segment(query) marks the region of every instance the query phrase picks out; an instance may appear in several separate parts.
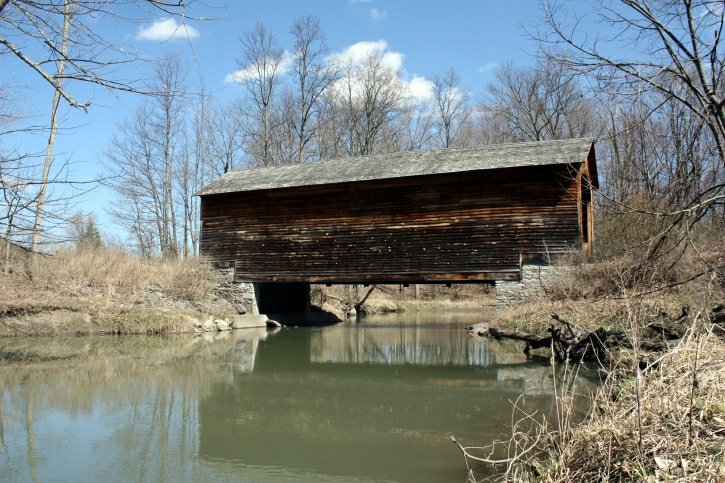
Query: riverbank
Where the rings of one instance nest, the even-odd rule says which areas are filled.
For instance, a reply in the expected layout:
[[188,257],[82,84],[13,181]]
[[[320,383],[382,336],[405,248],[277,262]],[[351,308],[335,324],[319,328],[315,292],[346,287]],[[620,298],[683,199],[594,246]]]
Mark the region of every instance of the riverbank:
[[31,335],[152,334],[164,334],[195,331],[209,321],[231,321],[238,312],[233,305],[214,292],[219,283],[218,275],[199,259],[164,261],[139,258],[122,250],[106,249],[62,251],[51,257],[40,257],[37,268],[30,275],[27,263],[18,262],[9,273],[0,275],[0,336]]
[[[552,314],[572,324],[573,332],[594,331],[600,328],[625,334],[631,340],[660,340],[667,349],[658,351],[624,347],[608,348],[599,362],[603,383],[591,402],[591,410],[583,422],[573,424],[570,415],[577,390],[576,386],[557,396],[557,417],[526,432],[518,431],[511,437],[518,443],[503,460],[509,466],[503,478],[513,481],[721,481],[725,478],[725,339],[725,313],[722,287],[705,282],[686,284],[676,290],[650,291],[644,290],[593,296],[568,297],[554,290],[547,299],[538,299],[501,311],[489,327],[546,336],[553,330],[568,330]],[[549,346],[530,351],[532,356],[553,358]],[[568,371],[576,373],[580,364],[563,362]],[[472,455],[481,457],[484,453],[474,451]]]

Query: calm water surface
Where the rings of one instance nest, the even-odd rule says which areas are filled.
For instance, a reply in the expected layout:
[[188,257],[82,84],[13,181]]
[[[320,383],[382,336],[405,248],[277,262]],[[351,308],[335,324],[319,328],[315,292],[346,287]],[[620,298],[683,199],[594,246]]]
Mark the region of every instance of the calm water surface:
[[256,482],[295,481],[366,481],[465,482],[465,468],[462,456],[449,440],[451,433],[468,445],[480,445],[510,434],[513,401],[518,399],[529,410],[553,414],[554,375],[547,363],[526,361],[518,347],[468,335],[462,328],[483,318],[475,314],[411,315],[369,318],[360,324],[348,323],[331,327],[287,329],[272,333],[261,329],[247,329],[211,336],[44,339],[0,339],[0,481],[233,481]]

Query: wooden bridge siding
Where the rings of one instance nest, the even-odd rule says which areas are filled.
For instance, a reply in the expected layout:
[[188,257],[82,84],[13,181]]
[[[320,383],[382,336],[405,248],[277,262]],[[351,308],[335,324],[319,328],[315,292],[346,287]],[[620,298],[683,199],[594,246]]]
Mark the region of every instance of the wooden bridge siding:
[[486,280],[516,278],[520,254],[559,253],[580,242],[578,229],[576,169],[566,164],[380,181],[207,196],[203,197],[202,252],[218,262],[236,263],[238,277],[253,281],[365,281]]

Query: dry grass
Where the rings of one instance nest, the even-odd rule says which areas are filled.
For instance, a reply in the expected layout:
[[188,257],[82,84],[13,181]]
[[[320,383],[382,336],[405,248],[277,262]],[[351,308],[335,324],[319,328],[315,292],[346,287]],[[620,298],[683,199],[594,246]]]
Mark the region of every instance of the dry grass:
[[65,295],[88,294],[102,294],[109,299],[132,299],[140,297],[150,291],[159,291],[171,299],[194,301],[200,300],[209,295],[216,282],[215,274],[203,260],[195,258],[176,260],[143,259],[120,249],[102,249],[93,249],[60,251],[52,257],[42,257],[33,275],[32,284],[37,288]]
[[40,257],[31,277],[29,273],[30,261],[26,259],[22,265],[16,264],[11,274],[0,274],[0,335],[43,335],[109,333],[139,333],[150,334],[192,331],[192,318],[207,313],[226,315],[231,306],[222,304],[213,293],[218,275],[201,259],[173,260],[143,259],[122,250],[98,248],[94,249],[60,251],[52,256]]
[[631,367],[619,367],[613,372],[595,400],[595,409],[585,423],[564,430],[568,435],[556,430],[547,430],[540,449],[550,456],[542,460],[532,460],[527,470],[517,475],[517,479],[535,481],[724,481],[725,474],[725,342],[708,332],[699,336],[695,331],[648,369],[633,376]]
[[[548,314],[558,313],[578,325],[593,329],[600,327],[625,331],[632,339],[650,336],[650,322],[667,323],[676,319],[688,329],[684,337],[666,353],[642,353],[623,349],[609,354],[605,381],[593,400],[593,409],[582,424],[574,424],[564,416],[571,411],[572,394],[558,394],[556,401],[559,419],[539,427],[526,435],[516,434],[523,446],[535,444],[537,452],[511,466],[505,477],[515,481],[579,482],[584,481],[725,481],[725,340],[712,333],[713,325],[705,316],[714,305],[725,300],[725,296],[716,277],[702,282],[692,282],[675,290],[650,293],[646,287],[636,291],[619,286],[617,296],[592,298],[583,296],[542,299],[512,307],[499,314],[497,324],[541,334],[552,324]],[[575,287],[577,274],[560,283]],[[683,304],[689,306],[689,315],[681,320]]]
[[[563,300],[545,299],[541,298],[527,301],[527,303],[512,306],[501,310],[492,325],[507,328],[514,328],[535,334],[545,334],[553,322],[549,314],[557,313],[577,326],[586,327],[593,330],[602,327],[608,330],[626,330],[630,328],[626,306],[622,299],[610,298]],[[683,305],[688,305],[692,300],[689,295],[678,292],[663,292],[652,294],[638,300],[639,316],[642,321],[650,321],[666,315],[671,318],[676,318],[681,312]]]
[[[572,394],[558,394],[556,400],[559,418],[524,435],[515,434],[523,447],[536,446],[536,454],[528,454],[507,470],[506,479],[517,481],[579,482],[584,481],[725,481],[725,340],[712,333],[713,326],[706,317],[712,307],[725,300],[723,280],[717,271],[684,284],[665,289],[660,280],[649,279],[657,274],[656,269],[642,271],[626,257],[594,264],[581,264],[549,288],[548,297],[508,308],[499,314],[496,324],[543,335],[552,324],[549,314],[556,313],[580,326],[624,331],[632,340],[652,336],[652,323],[688,328],[683,338],[666,353],[646,353],[624,349],[609,353],[605,381],[593,400],[592,410],[583,423],[574,424],[564,416],[571,411]],[[679,268],[666,282],[695,271],[692,265]],[[681,319],[684,305],[689,307],[689,315]]]

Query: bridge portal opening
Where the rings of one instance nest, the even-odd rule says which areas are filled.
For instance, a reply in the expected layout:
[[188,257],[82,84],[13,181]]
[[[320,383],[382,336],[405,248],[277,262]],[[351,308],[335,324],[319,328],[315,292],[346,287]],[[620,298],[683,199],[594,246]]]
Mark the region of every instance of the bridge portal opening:
[[265,314],[302,314],[310,312],[311,304],[311,300],[310,296],[311,292],[309,283],[299,282],[259,282],[254,284],[258,308],[260,313]]

